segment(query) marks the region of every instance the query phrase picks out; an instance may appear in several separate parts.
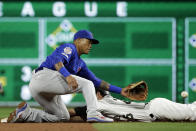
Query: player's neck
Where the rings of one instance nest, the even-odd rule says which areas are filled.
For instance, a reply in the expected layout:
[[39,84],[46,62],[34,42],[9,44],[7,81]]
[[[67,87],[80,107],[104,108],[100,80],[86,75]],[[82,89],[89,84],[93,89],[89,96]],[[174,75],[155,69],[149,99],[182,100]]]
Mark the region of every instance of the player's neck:
[[77,44],[74,43],[74,45],[75,45],[79,58],[82,54],[79,49],[77,45]]

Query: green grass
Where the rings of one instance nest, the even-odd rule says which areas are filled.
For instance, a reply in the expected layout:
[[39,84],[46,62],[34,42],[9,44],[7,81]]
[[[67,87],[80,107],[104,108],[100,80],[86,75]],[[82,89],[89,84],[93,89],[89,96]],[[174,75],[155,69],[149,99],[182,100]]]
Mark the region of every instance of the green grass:
[[0,118],[3,118],[8,117],[9,113],[12,113],[10,112],[14,111],[15,108],[13,107],[0,107]]
[[196,131],[196,123],[190,122],[155,122],[151,123],[135,122],[117,122],[113,123],[96,123],[92,125],[99,131]]

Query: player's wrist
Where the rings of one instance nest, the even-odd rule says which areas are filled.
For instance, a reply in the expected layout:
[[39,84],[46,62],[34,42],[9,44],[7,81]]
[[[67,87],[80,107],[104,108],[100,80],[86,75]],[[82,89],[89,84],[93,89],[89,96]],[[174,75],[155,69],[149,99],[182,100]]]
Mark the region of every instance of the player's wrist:
[[64,77],[67,77],[71,75],[67,70],[65,67],[61,67],[59,71]]
[[121,94],[122,88],[112,85],[109,85],[109,91],[114,93]]

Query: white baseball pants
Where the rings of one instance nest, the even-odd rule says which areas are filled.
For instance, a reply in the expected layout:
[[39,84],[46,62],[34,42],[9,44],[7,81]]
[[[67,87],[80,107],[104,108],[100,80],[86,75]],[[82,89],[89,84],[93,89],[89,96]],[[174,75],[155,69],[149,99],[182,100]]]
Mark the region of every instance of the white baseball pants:
[[149,104],[150,104],[150,113],[152,113],[157,119],[162,120],[183,121],[182,120],[196,121],[196,104],[183,104],[174,102],[164,98],[156,98],[152,100],[151,100]]

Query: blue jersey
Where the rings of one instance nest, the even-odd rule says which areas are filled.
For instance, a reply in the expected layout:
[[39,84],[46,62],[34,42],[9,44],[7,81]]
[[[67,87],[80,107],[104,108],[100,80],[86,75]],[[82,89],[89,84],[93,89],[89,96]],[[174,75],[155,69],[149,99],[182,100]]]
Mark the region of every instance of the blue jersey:
[[88,68],[86,65],[86,64],[80,57],[77,52],[76,46],[75,45],[70,43],[66,43],[58,47],[52,54],[48,56],[44,62],[39,66],[41,67],[45,67],[52,70],[56,70],[55,68],[55,64],[59,62],[62,62],[69,73],[85,78],[93,82],[95,87],[99,87],[101,83],[101,80],[94,75]]

